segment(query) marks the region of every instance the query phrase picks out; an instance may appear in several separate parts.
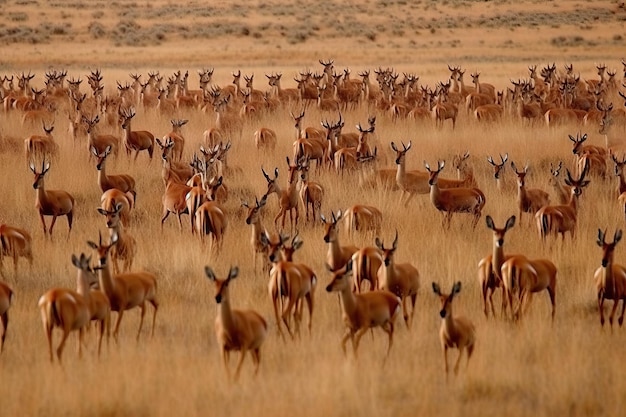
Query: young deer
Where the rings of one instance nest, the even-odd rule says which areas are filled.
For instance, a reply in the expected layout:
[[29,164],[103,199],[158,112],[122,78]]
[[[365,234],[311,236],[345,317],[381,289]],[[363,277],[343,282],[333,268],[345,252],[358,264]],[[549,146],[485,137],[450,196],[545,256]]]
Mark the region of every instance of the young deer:
[[[398,241],[398,235],[396,230],[396,236],[390,248],[385,248],[383,241],[376,237],[375,244],[383,252],[383,263],[377,272],[378,278],[379,288],[390,292],[399,297],[402,301],[403,314],[405,323],[408,329],[413,321],[413,317],[415,313],[417,295],[419,288],[419,272],[411,263],[396,263],[394,257]],[[411,312],[409,317],[407,302],[408,297],[411,299]]]
[[603,303],[606,299],[613,300],[613,305],[609,317],[609,322],[612,327],[615,314],[620,300],[622,301],[622,311],[618,321],[619,325],[622,326],[624,318],[624,312],[626,309],[626,267],[618,264],[614,263],[614,251],[617,244],[622,239],[622,230],[617,230],[614,235],[613,242],[609,243],[605,242],[605,237],[606,233],[599,229],[597,243],[602,250],[602,255],[601,266],[596,269],[594,276],[596,283],[598,298],[598,307],[600,315],[600,320],[602,327],[605,323]]
[[[44,180],[45,174],[50,170],[50,162],[44,162],[41,172],[37,172],[33,163],[31,161],[30,168],[34,175],[34,180],[33,187],[36,191],[36,198],[35,207],[37,208],[43,227],[44,235],[49,234],[52,238],[52,231],[58,216],[67,216],[68,222],[68,240],[71,231],[75,201],[74,197],[66,191],[60,190],[45,190],[44,185]],[[48,231],[44,218],[44,216],[52,216],[53,218]]]
[[442,319],[439,335],[444,357],[444,369],[447,381],[448,375],[448,358],[447,360],[448,349],[456,347],[459,349],[459,355],[454,367],[454,373],[458,374],[459,367],[463,351],[467,349],[467,366],[474,350],[476,339],[476,332],[474,324],[467,318],[463,316],[453,316],[452,309],[452,303],[455,295],[459,293],[461,289],[461,282],[456,282],[453,286],[450,294],[441,293],[439,284],[433,282],[432,287],[435,294],[438,295],[441,301],[441,309],[439,314]]
[[222,280],[218,279],[211,268],[207,266],[204,271],[208,279],[215,284],[215,299],[218,305],[215,323],[215,331],[225,369],[229,379],[231,378],[228,362],[230,351],[237,350],[241,352],[235,373],[235,379],[238,379],[246,353],[250,350],[255,368],[254,373],[258,373],[260,362],[260,349],[267,335],[268,327],[266,320],[257,311],[233,309],[230,304],[229,283],[239,275],[239,267],[231,267],[227,278]]
[[370,328],[381,327],[388,335],[388,345],[385,358],[388,357],[393,344],[394,322],[401,310],[401,300],[395,295],[387,291],[381,291],[377,290],[361,294],[355,294],[352,290],[352,261],[348,261],[346,265],[334,272],[328,264],[327,267],[332,274],[332,279],[326,288],[327,292],[339,292],[343,313],[343,319],[347,328],[341,343],[344,354],[346,354],[346,342],[351,339],[354,354],[356,359],[359,343],[362,337]]

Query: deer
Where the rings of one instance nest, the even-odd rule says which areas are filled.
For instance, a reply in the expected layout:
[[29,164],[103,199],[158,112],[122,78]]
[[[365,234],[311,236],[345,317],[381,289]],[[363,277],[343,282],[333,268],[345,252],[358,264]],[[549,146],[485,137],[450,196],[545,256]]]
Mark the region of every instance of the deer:
[[5,224],[0,224],[0,275],[4,277],[3,264],[3,260],[4,256],[9,256],[13,259],[14,275],[17,276],[18,270],[18,258],[23,257],[27,259],[31,267],[34,259],[32,251],[32,239],[30,233],[23,229]]
[[601,266],[597,268],[594,274],[594,278],[596,282],[598,305],[601,327],[605,324],[604,310],[603,305],[605,300],[613,300],[613,305],[609,317],[609,322],[612,329],[615,314],[620,300],[622,301],[622,309],[620,317],[618,319],[619,326],[622,326],[624,318],[624,312],[626,309],[626,267],[619,264],[614,263],[614,255],[615,247],[622,237],[622,229],[617,229],[614,235],[613,241],[609,243],[605,241],[606,231],[598,230],[598,235],[597,244],[602,250]]
[[275,150],[277,142],[277,136],[275,131],[269,128],[261,127],[254,132],[254,137],[255,145],[257,149],[265,149],[271,152]]
[[344,211],[344,222],[346,230],[348,236],[352,236],[353,232],[366,232],[371,231],[375,234],[380,233],[380,229],[382,225],[382,212],[377,208],[371,205],[356,204],[349,207]]
[[63,336],[56,350],[57,361],[62,362],[62,355],[65,343],[71,331],[79,331],[78,353],[81,358],[84,331],[91,321],[90,298],[90,290],[88,280],[86,276],[90,259],[81,254],[80,258],[72,255],[72,262],[78,268],[77,291],[65,288],[53,288],[44,293],[39,299],[38,304],[45,333],[47,338],[50,362],[54,363],[54,359],[52,343],[53,330],[56,326],[63,331]]
[[128,158],[134,150],[135,154],[134,161],[136,161],[140,151],[147,151],[151,162],[155,143],[155,138],[153,134],[148,131],[143,130],[139,131],[133,131],[131,128],[131,120],[136,114],[134,108],[130,108],[125,110],[121,110],[120,113],[122,120],[121,127],[123,131],[122,141],[125,147]]
[[[556,284],[557,268],[549,259],[529,259],[523,255],[514,255],[505,260],[501,267],[501,273],[506,299],[511,308],[513,318],[519,320],[523,311],[527,308],[531,298],[531,294],[546,290],[549,295],[552,308],[551,313],[552,322],[554,322],[556,307]],[[518,301],[517,307],[514,311],[513,300],[513,296],[517,291]]]
[[572,239],[574,238],[577,221],[578,200],[584,189],[591,182],[585,178],[588,169],[588,165],[579,176],[576,180],[571,175],[570,171],[566,169],[566,176],[565,183],[571,187],[570,198],[568,204],[562,205],[545,206],[538,210],[535,215],[535,220],[540,237],[545,241],[548,234],[561,234],[562,240],[564,242],[566,232],[570,232]]
[[45,135],[33,135],[24,140],[25,157],[28,162],[38,158],[44,160],[52,158],[57,158],[59,155],[59,145],[54,139],[52,135],[54,128],[53,124],[49,127],[43,122],[42,124]]
[[441,189],[438,185],[438,176],[445,166],[445,161],[438,161],[438,169],[431,169],[428,163],[424,161],[425,166],[429,174],[430,199],[435,208],[444,213],[444,222],[449,230],[452,214],[456,212],[465,213],[470,213],[475,217],[471,225],[474,229],[480,218],[486,201],[484,193],[479,188],[463,188]]
[[305,210],[305,217],[307,224],[309,221],[309,206],[311,209],[311,221],[315,222],[316,216],[316,210],[321,213],[321,208],[324,195],[324,188],[320,183],[309,180],[309,176],[310,162],[306,157],[297,163],[297,166],[299,174],[297,187],[300,200]]
[[487,156],[487,160],[493,167],[494,173],[494,177],[496,181],[496,186],[499,191],[503,193],[507,193],[513,190],[516,184],[508,181],[505,181],[504,176],[506,172],[506,163],[508,160],[508,152],[503,157],[500,153],[500,162],[497,164],[491,156]]
[[[516,219],[514,215],[508,218],[503,228],[496,227],[491,215],[486,215],[486,224],[488,229],[492,230],[493,240],[493,245],[492,254],[485,257],[480,260],[478,266],[478,280],[481,288],[483,303],[483,311],[487,319],[488,317],[489,305],[491,308],[492,316],[495,317],[495,310],[493,302],[493,295],[497,289],[502,287],[501,265],[512,255],[504,255],[505,234],[514,226]],[[506,298],[503,290],[501,312],[504,313]]]
[[[520,222],[522,218],[522,213],[529,213],[533,216],[542,207],[550,204],[550,198],[548,193],[540,189],[531,188],[531,189],[526,188],[525,179],[529,168],[527,163],[523,170],[518,170],[513,161],[511,161],[511,166],[516,175],[518,188],[517,200]],[[532,216],[529,220],[529,226],[532,221]]]
[[111,237],[109,244],[104,244],[100,233],[98,245],[92,241],[87,242],[90,247],[96,251],[98,263],[97,269],[100,288],[110,300],[111,310],[118,313],[113,335],[116,342],[118,342],[119,328],[125,311],[138,307],[141,313],[139,326],[136,337],[137,342],[141,333],[147,302],[153,305],[153,314],[151,336],[154,335],[156,317],[159,305],[157,298],[157,281],[155,275],[144,271],[112,275],[109,260],[110,249],[119,242],[116,234]]
[[[219,252],[223,243],[223,236],[227,228],[228,223],[224,209],[216,202],[211,197],[197,208],[194,215],[196,230],[201,238],[201,242],[204,242],[204,237],[210,234],[212,237],[211,252],[215,246]],[[214,187],[217,188],[222,185],[222,177],[220,177]]]
[[184,149],[185,140],[181,132],[181,127],[188,123],[188,119],[171,119],[170,122],[172,126],[172,131],[163,137],[163,142],[166,143],[169,141],[173,141],[173,146],[171,152],[171,156],[174,161],[181,161]]
[[[262,172],[268,184],[266,195],[269,195],[275,192],[278,197],[280,209],[274,220],[276,228],[278,228],[278,221],[282,216],[282,228],[284,228],[287,212],[289,212],[290,224],[291,230],[298,226],[297,225],[299,214],[299,203],[296,180],[297,164],[292,166],[288,157],[285,158],[289,169],[288,189],[281,189],[277,182],[279,172],[277,167],[275,168],[274,177],[272,180],[262,167]],[[295,212],[295,222],[294,219],[294,210]]]
[[162,165],[161,176],[164,183],[166,186],[170,179],[178,183],[186,183],[194,174],[193,168],[190,164],[181,162],[173,161],[172,154],[175,144],[170,138],[164,139],[163,143],[159,138],[155,139],[156,143],[162,151]]
[[232,309],[229,291],[230,282],[239,275],[239,267],[231,267],[226,279],[218,279],[210,266],[205,266],[205,275],[215,286],[215,298],[217,305],[217,314],[215,322],[215,331],[225,369],[229,380],[231,376],[228,364],[230,351],[241,351],[235,374],[235,380],[238,379],[246,354],[250,350],[254,366],[254,375],[258,374],[260,362],[260,350],[268,332],[268,325],[266,320],[257,312],[253,310]]
[[0,281],[0,321],[2,324],[2,333],[0,336],[0,353],[4,352],[3,351],[6,338],[6,334],[8,329],[9,320],[9,316],[8,312],[11,306],[12,301],[13,297],[13,291],[9,285],[4,282]]
[[403,148],[402,150],[398,149],[394,142],[391,142],[391,149],[396,153],[396,157],[395,161],[397,166],[396,181],[398,188],[402,191],[400,201],[404,200],[404,195],[409,194],[404,203],[405,208],[411,199],[417,194],[426,194],[429,192],[428,179],[428,173],[420,171],[406,171],[406,153],[411,149],[412,141],[409,141],[407,146],[402,143]]
[[[417,295],[419,288],[419,281],[420,275],[416,267],[409,263],[395,263],[395,254],[397,249],[398,237],[397,229],[396,234],[391,247],[385,248],[383,241],[376,236],[375,243],[376,247],[382,251],[383,257],[383,263],[377,272],[379,289],[388,291],[394,294],[401,299],[404,319],[407,329],[409,328],[413,321],[413,317],[415,313]],[[411,311],[409,316],[407,301],[410,297],[411,301]]]
[[461,282],[457,281],[453,286],[450,294],[442,293],[439,284],[432,282],[433,292],[440,298],[441,304],[441,309],[439,313],[442,320],[439,333],[440,341],[443,351],[444,367],[444,371],[447,381],[448,377],[448,349],[456,347],[459,349],[459,354],[454,367],[454,374],[458,374],[459,367],[463,352],[467,350],[467,367],[473,353],[476,341],[476,331],[475,326],[471,320],[464,316],[454,316],[452,310],[452,303],[455,297],[461,291]]
[[241,206],[247,209],[246,224],[251,225],[252,227],[251,245],[253,250],[253,261],[254,271],[256,275],[257,261],[257,257],[260,253],[263,257],[263,271],[270,271],[271,266],[267,259],[267,247],[262,238],[271,239],[272,237],[267,237],[269,233],[265,227],[261,224],[261,210],[265,207],[267,200],[267,195],[263,195],[260,201],[256,196],[254,206],[250,206],[247,202],[243,201]]
[[188,207],[188,202],[187,197],[193,187],[178,182],[172,178],[169,178],[162,199],[162,203],[163,207],[161,221],[161,230],[163,229],[163,225],[168,216],[172,213],[177,215],[180,230],[182,231],[182,214],[189,214],[191,226],[193,231],[193,224],[195,217],[192,217]]
[[113,188],[117,189],[124,193],[128,193],[132,194],[134,200],[136,200],[135,180],[132,176],[127,174],[107,175],[106,170],[106,161],[112,150],[110,145],[105,148],[104,152],[99,153],[93,145],[91,151],[96,158],[96,168],[98,172],[98,183],[103,193],[104,192]]
[[559,161],[559,163],[556,167],[550,162],[550,171],[551,175],[549,179],[549,184],[554,188],[557,198],[559,205],[568,204],[571,192],[571,187],[564,185],[559,179],[560,172],[562,168],[562,161]]
[[342,339],[341,344],[344,355],[346,355],[346,342],[351,339],[354,355],[356,359],[359,344],[362,337],[370,328],[379,327],[388,335],[388,346],[384,360],[388,357],[393,344],[394,323],[401,310],[401,301],[396,295],[386,291],[377,290],[361,294],[355,294],[352,290],[351,280],[352,274],[352,260],[339,269],[333,271],[329,265],[326,266],[332,275],[331,281],[326,288],[326,292],[339,292],[343,313],[343,320],[347,328]]
[[94,118],[90,119],[84,116],[83,116],[82,120],[86,127],[88,149],[90,156],[93,155],[93,149],[95,149],[98,154],[104,153],[109,146],[111,149],[110,153],[117,157],[120,145],[120,138],[116,136],[107,134],[95,134],[96,127],[100,120],[98,114]]
[[[119,201],[113,210],[107,210],[100,207],[97,209],[98,213],[104,216],[106,220],[106,225],[109,230],[110,240],[115,235],[118,243],[111,249],[111,259],[113,267],[113,273],[117,274],[121,272],[130,272],[136,251],[136,241],[132,235],[125,230],[121,222],[121,213],[123,209],[123,204]],[[123,264],[122,269],[119,268],[118,260],[122,260]]]
[[331,218],[327,220],[323,214],[320,215],[320,219],[324,225],[324,240],[328,245],[328,249],[326,257],[326,262],[333,270],[337,270],[343,267],[347,262],[351,260],[353,255],[360,249],[353,245],[348,245],[342,246],[339,242],[339,229],[338,224],[344,214],[340,210],[335,213],[331,211]]
[[[314,305],[314,295],[317,283],[317,277],[314,271],[305,264],[293,262],[293,253],[303,246],[303,242],[296,233],[288,247],[286,243],[289,236],[281,236],[278,245],[273,245],[269,255],[273,265],[269,274],[268,292],[272,300],[277,326],[280,336],[284,341],[284,336],[281,326],[281,318],[293,340],[299,334],[300,324],[302,320],[303,302],[307,303],[309,315],[308,328],[310,335],[312,327],[312,317]],[[273,253],[279,247],[282,255],[280,258]],[[295,333],[291,328],[292,310],[295,328]],[[284,304],[286,298],[286,307]]]
[[121,224],[125,227],[129,227],[130,223],[130,212],[134,206],[134,196],[130,193],[124,193],[117,189],[113,188],[104,192],[101,196],[100,204],[100,208],[107,211],[112,211],[116,209],[117,204],[121,204],[122,208],[121,212],[119,214]]
[[[50,163],[44,161],[41,172],[37,172],[33,162],[31,161],[29,166],[34,175],[34,180],[33,187],[36,191],[36,195],[35,206],[38,211],[43,228],[44,236],[48,235],[52,238],[52,231],[58,216],[66,216],[68,221],[68,240],[71,231],[74,211],[75,199],[70,193],[62,190],[45,190],[44,185],[44,180],[45,174],[50,170]],[[52,216],[52,221],[48,230],[44,216]]]

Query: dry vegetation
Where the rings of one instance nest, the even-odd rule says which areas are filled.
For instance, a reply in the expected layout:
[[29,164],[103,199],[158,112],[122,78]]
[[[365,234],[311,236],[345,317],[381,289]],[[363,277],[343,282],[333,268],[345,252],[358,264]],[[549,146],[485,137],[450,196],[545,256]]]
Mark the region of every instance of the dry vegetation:
[[[23,138],[37,132],[22,127],[19,113],[0,114],[0,221],[30,230],[36,257],[32,270],[20,259],[20,274],[14,277],[9,260],[5,259],[5,279],[16,292],[5,350],[0,357],[0,415],[64,415],[149,416],[172,415],[315,415],[366,416],[429,415],[583,416],[620,414],[626,394],[622,357],[625,329],[600,329],[593,272],[600,264],[600,250],[595,244],[598,228],[607,228],[609,236],[625,223],[614,197],[615,181],[594,179],[582,198],[577,239],[552,248],[542,246],[534,228],[520,222],[508,233],[505,251],[550,258],[558,268],[556,320],[551,326],[548,295],[540,292],[521,323],[484,319],[476,277],[478,261],[491,252],[491,233],[482,220],[474,231],[467,216],[454,215],[450,232],[441,230],[441,216],[424,196],[417,196],[406,209],[398,204],[399,194],[359,190],[352,176],[339,185],[333,173],[314,175],[326,188],[324,214],[357,203],[373,204],[384,212],[383,239],[391,242],[395,228],[399,230],[398,262],[412,262],[421,272],[421,284],[415,322],[409,331],[399,318],[394,346],[385,367],[381,366],[387,338],[378,330],[362,339],[359,360],[343,356],[339,344],[343,329],[337,297],[324,292],[329,276],[324,265],[326,249],[320,224],[299,227],[305,245],[295,258],[310,265],[318,274],[313,333],[283,344],[276,331],[265,275],[253,273],[249,234],[239,199],[253,200],[267,189],[260,167],[280,169],[280,182],[285,184],[285,155],[290,155],[294,132],[288,108],[244,123],[241,138],[234,138],[229,162],[242,171],[226,180],[232,194],[227,205],[229,224],[222,253],[214,257],[189,233],[186,215],[181,233],[172,215],[160,231],[162,184],[159,159],[149,162],[143,154],[135,165],[123,155],[107,164],[109,173],[129,173],[137,179],[138,201],[131,229],[139,245],[135,266],[157,273],[161,303],[154,339],[150,339],[145,328],[139,343],[134,340],[138,311],[126,313],[118,346],[112,342],[98,361],[93,329],[82,361],[75,356],[73,334],[62,367],[48,363],[45,337],[36,305],[38,297],[53,286],[74,286],[76,273],[70,262],[71,255],[89,251],[86,243],[106,228],[96,209],[100,196],[95,169],[84,144],[74,146],[67,133],[67,116],[58,116],[54,133],[60,145],[60,158],[54,161],[45,186],[70,191],[76,198],[75,226],[66,242],[67,223],[63,217],[56,223],[53,243],[45,240],[34,205],[32,175],[23,158]],[[115,80],[128,81],[128,72],[187,70],[192,74],[189,88],[196,88],[196,68],[215,67],[215,82],[228,85],[231,71],[256,74],[255,88],[266,90],[264,72],[283,71],[286,88],[299,69],[318,68],[317,59],[334,57],[336,68],[350,67],[353,72],[387,66],[416,73],[425,85],[449,77],[446,64],[461,65],[502,89],[510,85],[509,78],[526,77],[528,64],[572,63],[583,78],[595,78],[595,61],[621,71],[626,10],[615,2],[569,1],[564,2],[376,1],[289,3],[282,0],[236,5],[168,2],[40,1],[3,2],[0,29],[1,74],[12,74],[30,70],[37,74],[32,83],[41,89],[45,69],[67,69],[69,76],[84,77],[89,69],[102,68],[107,93],[114,94]],[[516,163],[531,162],[528,185],[548,190],[549,163],[561,159],[568,168],[573,165],[569,135],[581,128],[532,126],[508,118],[494,125],[479,125],[462,113],[455,131],[424,122],[394,121],[381,114],[375,131],[390,167],[389,141],[413,141],[406,168],[421,169],[423,160],[452,159],[453,154],[469,150],[477,182],[488,198],[483,214],[491,214],[499,227],[516,210],[514,194],[501,194],[496,188],[485,156],[508,152]],[[250,358],[246,359],[239,384],[227,383],[213,332],[216,307],[212,287],[203,274],[207,263],[223,278],[231,265],[240,265],[240,275],[231,290],[234,307],[253,307],[271,322],[258,377],[253,379]],[[446,385],[439,342],[439,303],[430,285],[437,280],[446,293],[458,279],[464,286],[455,303],[455,312],[470,317],[477,326],[477,345],[469,369]],[[203,130],[215,124],[213,113],[185,112],[186,159],[200,145]],[[148,129],[160,137],[170,131],[169,117],[141,110],[133,122],[134,129]],[[255,151],[252,134],[261,125],[278,132],[277,150],[271,155]],[[367,108],[345,112],[347,132],[367,122]],[[337,115],[307,111],[305,126],[319,126],[319,120]],[[274,195],[267,204],[264,224],[269,227],[278,208]],[[616,262],[626,262],[626,243],[616,250]],[[592,127],[589,142],[603,145],[603,138]],[[357,236],[355,245],[373,244],[373,236]],[[442,176],[453,176],[448,164]]]

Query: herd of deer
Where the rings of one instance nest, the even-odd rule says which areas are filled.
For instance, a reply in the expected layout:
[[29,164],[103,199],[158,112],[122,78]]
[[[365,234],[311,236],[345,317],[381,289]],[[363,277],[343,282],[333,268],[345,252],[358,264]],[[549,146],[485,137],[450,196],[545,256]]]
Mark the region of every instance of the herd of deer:
[[[345,121],[342,113],[366,103],[370,110],[393,118],[432,119],[439,126],[449,119],[455,128],[460,106],[480,122],[492,122],[508,116],[525,120],[544,119],[549,127],[557,123],[596,126],[606,138],[606,147],[584,145],[587,135],[570,136],[577,159],[575,174],[566,169],[565,186],[558,179],[562,164],[552,168],[551,180],[560,203],[553,205],[547,192],[525,186],[529,167],[509,163],[516,177],[518,216],[532,215],[541,239],[569,232],[574,239],[579,199],[590,178],[606,179],[612,159],[619,182],[619,202],[626,214],[626,181],[623,175],[623,150],[609,134],[610,126],[623,127],[626,123],[625,108],[613,109],[619,95],[626,101],[613,72],[598,64],[599,80],[581,80],[570,65],[560,74],[554,65],[545,66],[538,77],[536,66],[531,67],[529,80],[512,81],[513,87],[501,92],[472,74],[474,88],[463,84],[464,69],[449,66],[450,78],[433,88],[418,85],[418,76],[405,73],[402,82],[393,70],[375,70],[378,89],[369,82],[370,71],[360,72],[361,80],[350,79],[349,69],[336,74],[332,60],[322,62],[321,73],[301,72],[295,89],[282,89],[280,73],[268,75],[270,89],[264,92],[253,88],[253,76],[244,76],[246,88],[240,86],[241,71],[233,72],[233,83],[222,88],[212,83],[213,70],[200,70],[200,91],[188,90],[188,73],[176,72],[163,88],[160,73],[150,72],[146,81],[131,73],[132,83],[117,82],[117,95],[105,96],[101,71],[92,71],[87,78],[93,94],[80,93],[81,78],[65,80],[66,72],[48,71],[44,90],[29,86],[34,74],[18,75],[18,89],[13,88],[13,76],[0,78],[0,92],[6,114],[20,112],[25,128],[41,122],[45,135],[30,135],[25,141],[25,157],[34,177],[36,207],[46,237],[51,237],[58,216],[67,216],[69,238],[77,200],[67,191],[46,189],[43,182],[52,162],[58,162],[62,150],[52,134],[55,115],[66,110],[73,141],[86,141],[89,158],[94,160],[102,196],[98,212],[105,218],[109,241],[88,242],[97,257],[95,266],[86,254],[70,257],[78,272],[76,290],[53,288],[38,300],[52,361],[52,330],[59,326],[64,335],[56,351],[59,362],[69,332],[79,330],[79,354],[83,333],[91,321],[99,322],[98,354],[113,311],[119,312],[113,334],[117,341],[124,310],[140,307],[139,339],[147,302],[154,307],[152,333],[158,308],[156,275],[132,269],[137,243],[129,230],[138,194],[133,176],[107,173],[106,160],[124,151],[134,162],[144,150],[152,160],[156,144],[161,151],[163,184],[161,229],[170,213],[176,215],[182,231],[182,214],[188,215],[192,234],[211,238],[211,251],[219,253],[232,216],[225,205],[229,200],[228,180],[239,171],[227,163],[230,148],[240,146],[243,122],[259,114],[299,106],[304,110],[290,114],[296,130],[292,156],[287,156],[287,186],[280,184],[278,167],[270,174],[260,167],[268,189],[252,204],[241,202],[247,213],[245,221],[252,229],[251,242],[255,274],[259,257],[269,278],[268,291],[272,300],[278,333],[284,339],[283,324],[292,338],[299,334],[305,302],[308,308],[310,332],[318,277],[309,265],[293,261],[293,254],[304,244],[299,235],[300,208],[304,209],[304,223],[322,222],[327,250],[326,265],[332,277],[325,290],[339,293],[347,330],[341,342],[344,353],[349,339],[356,355],[360,340],[369,328],[380,327],[388,334],[387,356],[392,346],[395,320],[401,311],[408,329],[412,323],[421,276],[413,264],[395,262],[399,233],[388,248],[377,236],[373,247],[342,246],[339,241],[340,222],[345,222],[347,233],[364,232],[381,233],[383,213],[372,205],[359,204],[331,213],[329,220],[321,213],[326,191],[321,183],[310,179],[311,174],[358,172],[360,187],[400,190],[400,201],[405,207],[418,194],[429,194],[432,205],[443,214],[444,229],[450,229],[453,213],[472,214],[472,228],[478,224],[487,198],[476,182],[467,152],[451,161],[460,179],[439,178],[446,161],[437,161],[436,169],[424,160],[426,171],[406,170],[406,157],[413,144],[389,142],[395,158],[396,169],[379,169],[375,117],[369,117],[367,129],[358,124],[356,133],[342,133]],[[511,215],[503,228],[496,227],[492,218],[486,215],[486,225],[493,233],[493,253],[479,261],[478,270],[485,315],[496,315],[492,297],[497,288],[503,288],[502,313],[519,319],[529,303],[530,295],[547,289],[555,318],[557,267],[549,260],[504,253],[504,235],[515,225],[516,217]],[[233,266],[225,279],[219,279],[209,266],[205,274],[214,284],[218,311],[215,330],[226,366],[230,350],[241,351],[236,376],[249,349],[258,371],[261,347],[268,332],[268,323],[256,311],[232,309],[228,288],[240,271]],[[192,161],[183,161],[186,141],[181,130],[189,119],[171,118],[172,131],[160,139],[147,130],[133,130],[130,123],[139,110],[153,110],[173,118],[186,111],[206,112],[213,108],[216,122],[202,134],[202,145],[195,150]],[[626,268],[613,263],[613,252],[623,233],[616,231],[612,243],[605,243],[605,232],[599,231],[598,244],[602,249],[602,262],[595,274],[601,320],[604,325],[603,301],[614,300],[609,320],[612,325],[618,302],[623,301],[619,324],[623,322],[626,299]],[[447,350],[456,346],[460,350],[455,373],[464,350],[469,360],[475,347],[475,327],[469,319],[452,314],[452,303],[462,286],[457,281],[447,295],[436,282],[431,287],[441,301],[441,341],[447,375]],[[12,257],[16,276],[19,256],[33,262],[31,234],[25,230],[4,224],[0,226],[0,266],[4,256]],[[253,135],[257,149],[275,152],[279,136],[270,127],[261,127]],[[13,289],[0,281],[0,315],[3,325],[1,348],[4,344]],[[322,129],[302,126],[305,112],[315,107],[322,114],[339,113],[338,122],[321,121]],[[280,209],[274,218],[275,233],[262,226],[263,211],[274,192]],[[488,156],[499,189],[509,154],[497,161]],[[110,133],[98,134],[99,123]],[[45,217],[53,217],[48,229]],[[289,216],[289,234],[284,231]],[[363,291],[366,280],[370,291]]]

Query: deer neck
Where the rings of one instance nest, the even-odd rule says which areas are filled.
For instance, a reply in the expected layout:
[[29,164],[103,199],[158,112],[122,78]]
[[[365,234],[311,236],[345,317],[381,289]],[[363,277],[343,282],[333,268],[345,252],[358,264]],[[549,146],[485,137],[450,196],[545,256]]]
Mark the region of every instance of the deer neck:
[[339,292],[340,298],[344,312],[348,317],[353,317],[357,309],[357,298],[350,287],[350,285],[347,285]]
[[77,292],[82,295],[88,305],[90,302],[90,290],[86,275],[88,273],[83,270],[79,270],[77,280]]
[[405,158],[406,157],[402,157],[399,164],[397,164],[396,181],[399,184],[404,184],[405,180],[406,168],[405,163],[406,165]]
[[503,245],[499,246],[497,243],[498,239],[494,236],[493,248],[492,253],[492,268],[494,275],[500,277],[500,269],[504,261],[504,254]]
[[113,280],[111,276],[111,272],[109,262],[109,258],[107,254],[106,262],[105,265],[101,267],[98,271],[98,275],[99,283],[101,289],[107,296],[111,297],[115,290],[115,286]]
[[217,304],[217,313],[222,323],[223,328],[229,330],[234,329],[234,320],[230,303],[228,297],[222,297],[221,302]]

